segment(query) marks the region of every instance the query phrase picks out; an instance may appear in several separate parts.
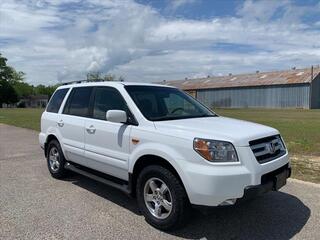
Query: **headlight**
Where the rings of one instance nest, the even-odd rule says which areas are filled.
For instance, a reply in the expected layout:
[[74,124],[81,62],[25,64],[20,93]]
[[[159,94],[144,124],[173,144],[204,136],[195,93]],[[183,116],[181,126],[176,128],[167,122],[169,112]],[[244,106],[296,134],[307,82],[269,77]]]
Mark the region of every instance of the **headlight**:
[[199,153],[202,157],[211,162],[239,162],[236,151],[234,147],[231,143],[223,141],[212,140],[196,138],[194,140],[193,146],[195,151]]

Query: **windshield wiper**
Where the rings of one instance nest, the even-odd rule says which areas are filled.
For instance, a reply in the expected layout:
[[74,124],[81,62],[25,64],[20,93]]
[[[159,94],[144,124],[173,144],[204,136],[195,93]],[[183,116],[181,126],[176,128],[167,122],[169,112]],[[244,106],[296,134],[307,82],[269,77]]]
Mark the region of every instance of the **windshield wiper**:
[[210,117],[217,117],[219,116],[215,114],[211,115],[205,114],[203,115],[195,116],[195,118]]
[[166,116],[164,117],[156,117],[149,120],[154,121],[161,121],[168,120],[181,119],[178,117],[179,118],[175,117],[170,117]]

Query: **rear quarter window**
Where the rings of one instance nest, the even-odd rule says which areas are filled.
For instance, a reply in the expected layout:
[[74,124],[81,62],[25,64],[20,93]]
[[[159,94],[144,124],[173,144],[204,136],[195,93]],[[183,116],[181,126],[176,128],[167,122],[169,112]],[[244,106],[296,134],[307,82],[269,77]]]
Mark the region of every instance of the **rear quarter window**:
[[67,93],[69,89],[70,88],[63,88],[65,89],[61,89],[57,90],[51,98],[48,105],[46,110],[47,112],[58,113],[59,110],[63,100]]

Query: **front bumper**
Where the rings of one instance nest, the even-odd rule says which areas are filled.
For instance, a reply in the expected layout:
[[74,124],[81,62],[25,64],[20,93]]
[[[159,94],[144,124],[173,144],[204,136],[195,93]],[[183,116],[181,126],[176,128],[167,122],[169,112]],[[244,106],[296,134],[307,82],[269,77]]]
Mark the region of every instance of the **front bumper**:
[[278,190],[286,184],[286,180],[291,176],[291,168],[288,163],[286,165],[272,172],[266,174],[262,176],[261,185],[249,186],[245,188],[243,197],[239,199],[237,199],[237,202],[240,202],[248,200],[260,195],[266,193],[270,191],[276,191]]
[[224,206],[237,204],[241,204],[241,203],[249,200],[268,192],[272,191],[276,191],[278,190],[286,184],[286,180],[291,176],[291,168],[288,162],[287,164],[277,169],[262,176],[261,182],[262,183],[258,185],[254,185],[245,187],[244,192],[242,197],[238,198],[233,198],[227,199],[219,204],[218,205],[206,204],[192,204],[193,206],[194,207],[201,210],[205,210],[213,206]]
[[[253,192],[263,192],[273,190],[274,186],[270,183],[272,176],[270,175],[285,166],[289,167],[289,160],[288,153],[272,161],[260,165],[256,160],[252,152],[249,148],[243,147],[237,149],[239,156],[242,161],[237,164],[221,165],[216,164],[211,166],[206,165],[192,164],[184,166],[184,172],[183,181],[190,201],[192,205],[209,206],[229,205],[234,203],[234,201],[242,198],[246,199],[246,196],[253,195]],[[258,188],[260,190],[249,190]],[[277,184],[279,189],[281,184]]]

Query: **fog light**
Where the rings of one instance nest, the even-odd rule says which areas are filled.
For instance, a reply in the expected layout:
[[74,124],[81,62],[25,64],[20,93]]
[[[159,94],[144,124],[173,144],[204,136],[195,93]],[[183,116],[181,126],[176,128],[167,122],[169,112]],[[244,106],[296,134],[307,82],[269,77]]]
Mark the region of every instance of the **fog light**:
[[220,204],[219,205],[219,206],[223,206],[234,205],[235,204],[237,199],[228,199],[226,200]]

